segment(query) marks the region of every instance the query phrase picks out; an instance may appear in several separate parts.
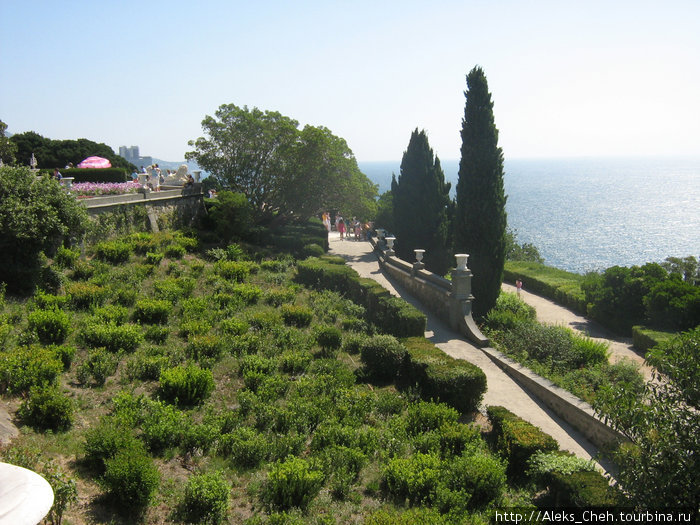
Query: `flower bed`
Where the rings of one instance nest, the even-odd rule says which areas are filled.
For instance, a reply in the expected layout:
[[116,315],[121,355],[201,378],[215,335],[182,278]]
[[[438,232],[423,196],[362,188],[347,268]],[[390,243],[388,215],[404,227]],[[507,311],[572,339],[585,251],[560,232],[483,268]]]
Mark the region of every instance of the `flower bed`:
[[72,185],[71,190],[78,198],[90,197],[108,195],[117,195],[134,193],[142,186],[137,182],[133,182],[118,183],[95,183],[91,182],[77,183]]

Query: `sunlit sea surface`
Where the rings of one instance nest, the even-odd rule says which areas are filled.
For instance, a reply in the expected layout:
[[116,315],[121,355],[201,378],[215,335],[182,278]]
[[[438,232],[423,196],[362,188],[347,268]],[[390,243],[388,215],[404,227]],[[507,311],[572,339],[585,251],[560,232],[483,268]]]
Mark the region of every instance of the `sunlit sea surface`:
[[[607,268],[614,265],[627,266],[663,261],[667,257],[700,256],[700,158],[578,158],[574,159],[526,159],[505,161],[505,185],[509,226],[516,230],[519,242],[529,242],[537,246],[547,265],[579,273]],[[392,162],[359,162],[360,169],[374,182],[378,184],[381,193],[390,189],[391,173],[399,174],[400,161]],[[457,181],[458,161],[441,161],[447,180],[452,183],[453,196]]]

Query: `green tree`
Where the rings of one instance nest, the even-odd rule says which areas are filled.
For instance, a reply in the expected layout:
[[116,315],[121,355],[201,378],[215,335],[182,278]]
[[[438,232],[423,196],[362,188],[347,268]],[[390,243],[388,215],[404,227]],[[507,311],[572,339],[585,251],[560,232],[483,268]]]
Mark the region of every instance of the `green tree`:
[[0,274],[0,281],[5,282],[8,290],[15,293],[29,291],[34,287],[42,266],[42,253],[50,254],[64,241],[80,237],[85,230],[87,222],[87,212],[75,199],[61,188],[58,182],[46,177],[38,178],[26,167],[0,167],[0,266],[3,270]]
[[540,264],[544,264],[544,259],[535,245],[531,243],[519,243],[517,237],[517,231],[508,227],[506,233],[506,260],[515,261],[535,262]]
[[630,439],[631,444],[622,445],[614,456],[619,469],[618,480],[636,504],[643,508],[686,508],[697,512],[700,508],[700,470],[698,462],[700,447],[700,410],[697,386],[700,382],[698,351],[700,347],[700,329],[695,329],[665,344],[650,355],[650,360],[664,375],[657,374],[646,386],[641,399],[624,386],[604,387],[598,394],[595,408],[612,426]]
[[6,136],[7,124],[0,120],[0,160],[2,164],[11,165],[16,162],[16,152],[17,148],[15,144]]
[[220,106],[214,117],[207,116],[201,124],[207,136],[188,143],[196,149],[186,154],[187,160],[194,160],[212,175],[222,187],[245,195],[250,202],[259,222],[273,219],[283,222],[294,219],[304,220],[329,208],[342,208],[344,212],[361,215],[373,213],[376,187],[360,172],[352,152],[343,139],[335,136],[325,127],[306,126],[303,130],[298,130],[298,122],[277,112],[265,111],[227,104]]
[[[395,231],[394,226],[393,197],[393,193],[389,190],[379,196],[377,203],[377,211],[374,218],[375,227],[382,228],[390,232]],[[395,184],[395,177],[392,175],[393,184]]]
[[394,217],[394,232],[397,238],[396,245],[396,252],[399,258],[409,261],[414,260],[414,249],[426,249],[424,260],[427,269],[442,276],[447,272],[449,265],[448,239],[449,225],[448,211],[450,202],[449,193],[451,185],[445,182],[444,174],[439,161],[430,147],[426,133],[417,129],[412,132],[407,149],[403,155],[398,181],[392,180],[393,209]]
[[469,266],[473,273],[472,289],[474,296],[474,313],[478,316],[483,316],[494,306],[499,293],[502,280],[506,249],[506,236],[507,218],[505,209],[506,199],[503,182],[503,155],[498,143],[498,131],[494,123],[493,104],[484,72],[478,65],[467,76],[466,102],[461,134],[462,140],[461,157],[456,195],[455,232],[455,248],[457,252],[470,254]]

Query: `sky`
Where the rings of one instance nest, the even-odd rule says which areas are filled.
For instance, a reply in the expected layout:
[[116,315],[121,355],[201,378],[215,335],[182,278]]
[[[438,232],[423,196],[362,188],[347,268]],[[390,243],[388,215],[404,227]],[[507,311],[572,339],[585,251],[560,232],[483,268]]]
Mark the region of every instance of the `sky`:
[[700,3],[696,0],[515,1],[507,0],[415,1],[411,0],[295,1],[175,0],[162,1],[0,0],[0,117],[12,134],[33,131],[52,139],[87,138],[113,147],[138,145],[142,155],[179,162],[191,148],[187,142],[203,135],[201,121],[225,103],[279,112],[305,125],[324,126],[346,140],[359,162],[401,159],[413,129],[424,129],[436,154],[442,159],[459,159],[467,74],[476,64],[483,68],[491,91],[499,140],[506,159],[596,156],[700,156]]

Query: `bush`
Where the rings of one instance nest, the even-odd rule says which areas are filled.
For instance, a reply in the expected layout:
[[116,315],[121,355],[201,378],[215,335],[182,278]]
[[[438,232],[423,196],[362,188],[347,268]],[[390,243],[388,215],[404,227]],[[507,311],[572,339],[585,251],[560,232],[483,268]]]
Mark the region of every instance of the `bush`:
[[74,407],[71,399],[67,397],[54,385],[31,387],[28,398],[21,405],[18,411],[20,418],[29,425],[38,430],[52,430],[57,431],[66,430],[72,426]]
[[310,243],[312,244],[307,244],[303,246],[300,253],[301,257],[319,257],[325,254],[323,247],[314,243]]
[[145,339],[150,342],[156,344],[163,344],[167,339],[170,332],[169,328],[167,327],[155,325],[151,325],[146,327],[143,334]]
[[11,394],[17,394],[28,392],[31,388],[54,384],[57,378],[63,370],[64,364],[52,349],[35,346],[21,346],[0,353],[0,392],[7,392]]
[[152,324],[165,324],[172,309],[172,304],[166,300],[150,299],[142,299],[136,302],[135,309],[133,315],[134,320],[138,322]]
[[240,319],[234,318],[229,318],[221,321],[219,325],[219,330],[222,334],[238,336],[247,333],[251,326],[246,322]]
[[214,388],[214,383],[213,376],[210,370],[202,369],[195,365],[173,367],[162,372],[160,378],[159,394],[165,399],[180,405],[188,406],[200,404],[210,395]]
[[576,507],[597,508],[630,506],[619,488],[610,486],[608,481],[603,475],[596,471],[578,471],[568,474],[556,472],[551,472],[551,479],[550,490],[556,507]]
[[313,318],[313,313],[311,309],[307,307],[298,305],[284,304],[281,308],[281,314],[285,324],[289,326],[293,326],[301,328],[309,326]]
[[315,335],[316,341],[326,354],[327,353],[339,349],[342,343],[342,332],[336,327],[332,325],[323,325],[316,328]]
[[96,426],[88,429],[85,434],[85,442],[84,446],[85,456],[85,461],[100,474],[104,472],[106,460],[114,457],[120,452],[128,453],[136,455],[141,455],[145,453],[144,445],[133,434],[131,430],[120,424],[115,420],[111,418],[102,420]]
[[508,461],[508,474],[516,478],[523,476],[526,471],[530,457],[537,452],[551,452],[559,449],[558,443],[550,436],[537,427],[522,419],[503,407],[497,406],[489,406],[487,410],[488,417],[492,424],[492,436],[497,452]]
[[283,461],[274,464],[271,469],[261,491],[261,498],[263,503],[270,508],[284,510],[296,507],[304,510],[319,491],[323,482],[323,473],[312,468],[308,461],[297,457],[290,457]]
[[531,456],[528,461],[528,466],[527,475],[537,483],[541,487],[545,488],[552,483],[552,475],[556,473],[566,476],[582,471],[595,471],[595,465],[593,461],[580,458],[570,453],[563,451],[544,452],[538,451]]
[[267,457],[270,447],[267,437],[250,427],[239,427],[230,432],[221,436],[219,443],[219,452],[226,456],[231,458],[233,464],[238,467],[245,468],[253,468],[258,466]]
[[28,317],[28,328],[37,335],[40,342],[44,344],[60,344],[64,342],[70,327],[70,321],[68,315],[64,312],[57,309],[51,310],[36,310],[30,313]]
[[466,492],[469,496],[467,505],[471,508],[482,508],[500,499],[506,487],[506,469],[502,462],[484,452],[478,452],[472,455],[467,455],[456,458],[451,462],[446,470],[444,483],[449,490],[457,492],[462,491]]
[[407,500],[410,505],[427,505],[431,503],[434,497],[441,478],[442,463],[438,457],[432,454],[417,453],[408,458],[397,458],[390,460],[383,474],[382,483],[384,491],[394,499],[398,504],[402,504]]
[[181,299],[190,295],[194,289],[196,284],[195,280],[189,277],[181,277],[177,278],[167,278],[154,282],[154,293],[157,298],[163,299],[169,301],[174,304]]
[[111,352],[125,352],[130,353],[136,350],[143,340],[143,336],[138,325],[129,324],[119,325],[112,323],[106,324],[93,321],[87,324],[82,330],[79,335],[82,342],[87,346],[94,348],[98,348],[102,347]]
[[239,282],[243,282],[247,278],[251,271],[251,264],[246,262],[220,260],[215,263],[214,268],[215,273],[228,280]]
[[459,414],[455,409],[443,404],[423,401],[409,405],[407,415],[407,430],[410,434],[415,435],[437,429],[446,424],[452,424],[457,422]]
[[227,242],[235,238],[244,237],[252,225],[252,208],[245,195],[241,193],[235,193],[228,191],[221,191],[213,202],[207,202],[208,210],[208,216],[213,224],[213,228],[222,240]]
[[252,305],[257,303],[262,295],[262,290],[257,286],[249,284],[240,284],[235,286],[232,290],[233,296],[239,298],[247,305]]
[[220,472],[192,475],[188,480],[185,489],[184,498],[182,505],[184,516],[188,523],[196,523],[216,525],[224,521],[228,511],[231,487]]
[[132,246],[126,242],[116,240],[112,241],[106,241],[98,243],[95,247],[95,256],[100,260],[114,264],[118,264],[127,262],[131,254]]
[[105,471],[101,481],[107,492],[116,502],[125,514],[139,514],[152,500],[160,482],[160,474],[152,459],[144,453],[136,453],[133,449],[116,452],[115,456],[105,460]]
[[87,310],[100,305],[104,302],[109,292],[106,288],[92,283],[75,282],[70,284],[66,287],[66,293],[69,298],[70,303],[75,309]]
[[190,338],[185,349],[185,355],[189,358],[199,362],[203,365],[209,366],[218,361],[222,356],[224,349],[221,339],[215,335],[197,335]]
[[360,349],[361,359],[369,376],[381,381],[391,381],[396,377],[407,354],[406,348],[394,337],[389,335],[375,335],[365,340],[362,344]]
[[87,384],[92,379],[97,386],[103,386],[107,378],[116,372],[118,364],[118,360],[116,356],[102,348],[99,348],[90,352],[87,358],[78,366],[76,374],[79,382],[83,384]]
[[447,355],[424,337],[414,337],[401,340],[407,350],[407,357],[403,362],[399,378],[399,385],[403,387],[418,387],[421,397],[425,399],[436,399],[453,407],[463,413],[468,413],[476,410],[481,401],[486,390],[486,377],[482,370],[474,365],[464,360],[455,359]]
[[60,246],[58,249],[54,258],[54,263],[62,268],[72,268],[80,256],[80,250],[73,250],[64,246]]

